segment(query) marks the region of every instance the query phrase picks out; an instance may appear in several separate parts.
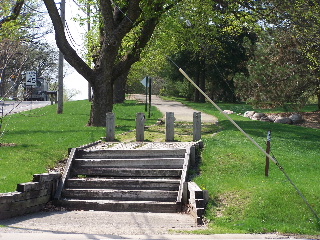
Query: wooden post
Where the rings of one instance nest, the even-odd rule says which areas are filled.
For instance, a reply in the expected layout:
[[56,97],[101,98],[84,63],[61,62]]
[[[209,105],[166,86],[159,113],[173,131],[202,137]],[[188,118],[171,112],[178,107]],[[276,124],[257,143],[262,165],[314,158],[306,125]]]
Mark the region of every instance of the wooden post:
[[193,115],[193,141],[197,141],[201,139],[201,112],[194,112]]
[[[271,144],[271,131],[268,131],[267,138],[267,144],[266,153],[270,154]],[[268,156],[266,156],[265,172],[265,176],[267,176],[268,178],[269,172],[269,164],[270,160]]]
[[166,112],[166,119],[165,123],[166,127],[166,141],[169,142],[174,141],[174,120],[175,122],[174,113],[172,112]]
[[143,113],[137,113],[136,122],[136,141],[144,141],[144,130],[146,118],[145,120],[145,114]]
[[111,112],[108,112],[106,115],[106,141],[114,141],[115,139],[115,114]]

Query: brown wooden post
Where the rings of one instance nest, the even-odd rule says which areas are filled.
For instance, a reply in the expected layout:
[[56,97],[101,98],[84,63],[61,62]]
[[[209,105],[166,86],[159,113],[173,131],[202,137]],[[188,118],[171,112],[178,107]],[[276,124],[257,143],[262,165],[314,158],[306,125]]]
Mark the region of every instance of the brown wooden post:
[[145,114],[143,113],[137,113],[136,120],[136,141],[144,141],[144,130],[146,118],[145,120]]
[[115,139],[115,114],[111,112],[108,112],[106,115],[106,141],[114,141]]
[[166,141],[169,142],[174,141],[174,120],[175,122],[174,113],[172,112],[166,112],[166,119],[165,123],[166,127]]
[[201,112],[194,112],[193,115],[193,141],[199,141],[201,138]]
[[[266,153],[270,154],[271,144],[271,131],[268,131],[267,138],[267,144]],[[266,156],[265,172],[265,176],[267,176],[268,178],[269,172],[269,168],[270,160],[268,156]]]

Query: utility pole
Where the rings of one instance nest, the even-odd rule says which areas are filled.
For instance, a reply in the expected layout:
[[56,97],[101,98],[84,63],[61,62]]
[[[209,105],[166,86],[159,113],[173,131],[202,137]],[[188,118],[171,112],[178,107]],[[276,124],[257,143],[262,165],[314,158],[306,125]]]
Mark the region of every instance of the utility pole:
[[[91,25],[90,20],[91,22],[90,15],[90,4],[88,0],[87,5],[87,26],[88,34],[91,29]],[[88,81],[88,101],[91,102],[92,100],[91,84]]]
[[[63,65],[64,57],[62,52],[60,50],[59,52],[59,60],[58,65],[59,63],[58,76],[58,107],[57,112],[58,114],[62,114],[63,112]],[[61,0],[60,9],[60,15],[63,26],[64,28],[65,26],[65,0]]]

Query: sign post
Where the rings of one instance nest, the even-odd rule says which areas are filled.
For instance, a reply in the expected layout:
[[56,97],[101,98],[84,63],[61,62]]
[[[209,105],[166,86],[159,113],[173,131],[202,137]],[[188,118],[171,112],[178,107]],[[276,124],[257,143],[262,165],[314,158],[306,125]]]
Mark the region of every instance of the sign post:
[[145,93],[146,97],[145,104],[145,112],[147,112],[148,110],[148,93],[149,91],[149,112],[148,116],[150,119],[151,113],[151,84],[151,77],[146,76],[141,82],[145,87]]
[[148,118],[152,117],[151,116],[151,77],[148,77],[149,89],[149,109]]
[[33,86],[36,86],[37,84],[37,72],[35,71],[27,71],[26,74],[26,90],[27,92],[27,87],[30,86],[31,90],[31,94],[30,98],[32,101],[33,90]]

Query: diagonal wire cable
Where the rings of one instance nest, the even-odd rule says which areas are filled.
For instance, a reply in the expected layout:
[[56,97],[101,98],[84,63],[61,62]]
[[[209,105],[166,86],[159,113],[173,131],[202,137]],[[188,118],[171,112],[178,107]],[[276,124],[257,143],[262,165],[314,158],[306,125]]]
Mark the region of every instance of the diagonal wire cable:
[[314,215],[317,220],[317,224],[319,225],[320,223],[320,219],[318,215],[314,209],[312,207],[306,198],[296,185],[293,182],[282,166],[280,164],[275,157],[270,155],[251,137],[227,114],[214,102],[209,97],[201,88],[197,86],[191,78],[180,68],[168,57],[168,58],[174,65],[178,67],[180,72],[197,90],[203,94],[208,101],[222,114],[242,133],[265,155],[274,162],[283,173],[290,183],[295,189]]

